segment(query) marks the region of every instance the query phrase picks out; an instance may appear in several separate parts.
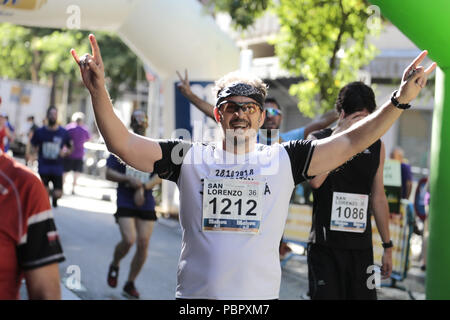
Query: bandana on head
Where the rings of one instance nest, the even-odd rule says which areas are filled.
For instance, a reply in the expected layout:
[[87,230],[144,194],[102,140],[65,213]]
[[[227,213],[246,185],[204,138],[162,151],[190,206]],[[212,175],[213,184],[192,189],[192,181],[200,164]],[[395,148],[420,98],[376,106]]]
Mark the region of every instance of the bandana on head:
[[264,103],[264,95],[260,90],[253,86],[248,84],[242,83],[234,83],[224,88],[218,92],[216,106],[217,106],[223,101],[227,98],[233,96],[243,96],[248,97],[253,99],[263,107]]

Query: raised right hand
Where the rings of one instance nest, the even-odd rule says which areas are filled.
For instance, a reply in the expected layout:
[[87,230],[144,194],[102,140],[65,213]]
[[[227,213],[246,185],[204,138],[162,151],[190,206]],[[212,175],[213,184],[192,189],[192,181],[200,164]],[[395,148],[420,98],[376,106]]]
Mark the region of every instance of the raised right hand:
[[97,90],[104,89],[105,85],[104,68],[99,46],[94,35],[90,33],[89,38],[92,50],[92,55],[86,53],[80,59],[75,50],[76,49],[71,49],[71,53],[73,57],[79,66],[83,82],[89,91],[92,93]]
[[176,72],[180,80],[180,81],[177,85],[178,88],[183,95],[189,99],[189,98],[192,94],[191,88],[190,87],[190,83],[189,83],[187,70],[185,70],[185,77],[184,79],[178,71],[176,71]]

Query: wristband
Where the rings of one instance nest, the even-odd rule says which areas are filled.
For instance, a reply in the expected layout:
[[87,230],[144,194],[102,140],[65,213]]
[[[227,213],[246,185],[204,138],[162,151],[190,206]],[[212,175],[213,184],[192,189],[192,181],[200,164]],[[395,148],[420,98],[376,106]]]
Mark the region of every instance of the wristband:
[[400,104],[396,97],[398,90],[397,90],[393,92],[391,97],[391,101],[394,106],[400,109],[406,110],[404,109],[408,109],[412,106],[409,104]]
[[393,246],[392,240],[391,240],[387,243],[382,243],[383,248],[385,249],[392,248]]

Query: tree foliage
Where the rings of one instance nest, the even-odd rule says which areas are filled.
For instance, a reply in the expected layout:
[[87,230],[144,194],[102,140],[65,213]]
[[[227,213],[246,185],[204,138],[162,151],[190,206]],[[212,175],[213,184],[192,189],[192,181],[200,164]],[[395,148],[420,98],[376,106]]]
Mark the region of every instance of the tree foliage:
[[262,15],[263,13],[268,7],[270,0],[220,0],[216,1],[209,1],[205,4],[212,9],[217,12],[225,12],[229,13],[236,26],[241,27],[244,29],[252,25],[256,18]]
[[[56,79],[60,81],[68,80],[81,85],[78,67],[70,54],[70,49],[75,48],[80,55],[90,52],[88,36],[88,31],[39,28],[31,28],[14,25],[7,23],[0,23],[0,41],[2,48],[0,55],[1,62],[0,67],[0,77],[4,77],[22,80],[31,80],[37,82],[48,82],[54,86],[57,86]],[[136,56],[117,36],[103,32],[96,32],[97,39],[101,47],[110,95],[114,99],[119,95],[121,88],[135,88],[138,71],[144,73],[143,69]]]
[[[255,11],[247,11],[247,17],[238,19],[230,13],[236,27],[247,28],[264,10],[265,5],[279,18],[280,30],[273,42],[281,66],[302,79],[299,83],[291,85],[289,90],[290,94],[297,97],[299,110],[308,116],[313,116],[333,108],[339,89],[348,82],[358,80],[358,71],[375,57],[376,51],[375,47],[367,42],[367,36],[378,32],[377,28],[368,28],[368,22],[371,14],[368,2],[364,0],[281,0],[268,3],[264,0],[253,0]],[[215,9],[220,11],[231,12],[231,4],[237,1],[225,0],[214,0]],[[246,24],[240,24],[242,19]]]

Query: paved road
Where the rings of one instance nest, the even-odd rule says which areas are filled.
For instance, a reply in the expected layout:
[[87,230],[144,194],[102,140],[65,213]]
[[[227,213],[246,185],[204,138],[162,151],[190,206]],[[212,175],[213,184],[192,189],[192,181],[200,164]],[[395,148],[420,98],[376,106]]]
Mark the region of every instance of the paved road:
[[[71,270],[80,269],[81,290],[71,290],[82,299],[124,299],[121,294],[121,289],[127,277],[130,262],[135,249],[133,247],[121,263],[118,288],[112,289],[106,285],[106,274],[112,255],[114,247],[120,238],[118,229],[113,217],[115,210],[115,193],[114,184],[103,180],[92,179],[86,175],[79,179],[80,186],[76,188],[76,195],[65,195],[59,202],[59,207],[54,211],[55,220],[66,257],[66,261],[60,264],[60,269],[63,285],[67,287],[74,283],[67,280],[74,278]],[[177,265],[180,251],[181,233],[178,221],[161,218],[156,224],[150,242],[148,259],[135,283],[141,294],[141,299],[173,299],[175,293]],[[296,256],[283,267],[280,300],[303,299],[307,291],[307,264],[304,256]],[[410,271],[410,275],[405,283],[414,293],[415,298],[424,299],[424,275],[418,268],[414,267]],[[379,291],[379,299],[410,299],[406,292],[396,289],[382,288]],[[70,292],[65,288],[65,297],[71,300]],[[65,190],[72,191],[69,185]]]
[[[121,289],[127,277],[130,263],[135,251],[135,246],[121,262],[118,288],[112,289],[106,283],[106,273],[113,254],[114,247],[120,239],[119,229],[114,219],[115,206],[114,202],[95,199],[103,196],[92,191],[90,198],[76,196],[66,196],[59,201],[59,205],[54,214],[60,237],[66,257],[66,261],[60,265],[61,276],[71,277],[71,273],[66,273],[67,268],[72,265],[78,266],[81,273],[81,283],[84,290],[75,292],[83,299],[124,299],[121,295]],[[181,236],[178,222],[164,220],[156,223],[150,243],[147,261],[136,281],[136,285],[141,294],[142,299],[173,299],[176,285],[176,267],[180,250],[180,240]],[[109,194],[111,190],[103,189],[104,194]],[[81,193],[86,190],[79,188]]]

